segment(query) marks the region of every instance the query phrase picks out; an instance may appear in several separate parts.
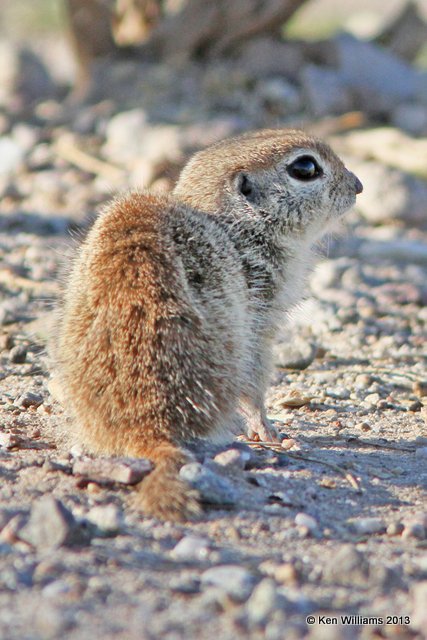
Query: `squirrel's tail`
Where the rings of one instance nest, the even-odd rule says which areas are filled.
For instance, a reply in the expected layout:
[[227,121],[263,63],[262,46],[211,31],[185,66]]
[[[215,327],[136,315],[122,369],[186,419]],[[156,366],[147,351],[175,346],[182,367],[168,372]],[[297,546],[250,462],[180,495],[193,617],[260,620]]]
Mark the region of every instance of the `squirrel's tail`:
[[193,490],[186,482],[179,477],[179,469],[185,464],[192,461],[192,457],[180,448],[171,443],[160,443],[143,454],[155,463],[155,468],[141,483],[136,499],[137,506],[142,508],[145,514],[167,520],[182,521],[194,519],[202,513],[197,491]]

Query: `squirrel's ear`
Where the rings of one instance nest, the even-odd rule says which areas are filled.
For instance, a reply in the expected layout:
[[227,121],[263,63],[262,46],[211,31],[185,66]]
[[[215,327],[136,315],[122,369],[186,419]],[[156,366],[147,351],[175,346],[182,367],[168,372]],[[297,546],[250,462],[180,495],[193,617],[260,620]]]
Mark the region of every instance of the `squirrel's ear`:
[[236,183],[238,191],[241,195],[245,197],[248,201],[253,203],[258,200],[258,191],[254,183],[249,175],[243,172],[237,175],[236,179]]

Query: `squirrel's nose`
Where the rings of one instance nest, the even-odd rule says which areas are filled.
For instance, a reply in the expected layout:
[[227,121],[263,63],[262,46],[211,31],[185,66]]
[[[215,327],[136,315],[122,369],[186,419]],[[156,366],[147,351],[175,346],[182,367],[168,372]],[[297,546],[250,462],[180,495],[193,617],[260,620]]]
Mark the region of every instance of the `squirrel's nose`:
[[354,187],[356,194],[360,194],[363,190],[363,186],[361,182],[354,173],[346,169],[346,177],[353,180]]
[[363,189],[363,185],[359,179],[355,176],[355,184],[356,194],[358,194],[362,193]]

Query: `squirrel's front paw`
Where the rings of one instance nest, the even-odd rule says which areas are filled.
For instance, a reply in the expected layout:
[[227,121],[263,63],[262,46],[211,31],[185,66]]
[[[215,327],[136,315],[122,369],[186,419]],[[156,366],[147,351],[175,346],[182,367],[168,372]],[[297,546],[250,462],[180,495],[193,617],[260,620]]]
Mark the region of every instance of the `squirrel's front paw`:
[[248,438],[254,440],[264,442],[275,442],[280,443],[280,439],[277,430],[270,420],[260,416],[252,416],[247,418],[248,428],[247,427]]

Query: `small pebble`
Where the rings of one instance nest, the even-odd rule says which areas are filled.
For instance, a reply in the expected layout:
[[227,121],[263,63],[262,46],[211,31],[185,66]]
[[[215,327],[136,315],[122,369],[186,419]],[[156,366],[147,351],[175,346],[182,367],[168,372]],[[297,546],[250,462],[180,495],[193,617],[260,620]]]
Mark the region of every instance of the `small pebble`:
[[27,408],[32,407],[39,407],[43,402],[43,397],[40,395],[29,391],[19,396],[15,399],[14,404],[19,407]]
[[364,432],[368,432],[371,431],[371,426],[369,423],[365,422],[361,422],[356,425],[356,429],[358,429]]
[[377,405],[380,401],[380,397],[378,393],[371,393],[364,397],[363,404],[369,406],[373,407]]
[[265,626],[269,618],[278,605],[279,603],[279,597],[276,586],[273,580],[269,578],[265,578],[255,587],[251,595],[246,603],[245,609],[250,626]]
[[306,527],[311,533],[318,532],[318,524],[317,520],[313,517],[303,512],[299,512],[295,517],[295,525],[302,527]]
[[87,520],[93,524],[104,533],[107,535],[114,535],[118,533],[121,527],[123,520],[123,514],[117,506],[113,504],[101,505],[93,507],[86,515]]
[[334,479],[325,477],[326,478],[322,478],[319,484],[323,487],[329,489],[335,489],[337,486],[337,484],[335,480]]
[[208,557],[209,551],[209,542],[207,539],[193,535],[189,535],[182,538],[177,544],[172,551],[171,554],[175,559],[183,561],[197,561],[204,560]]
[[0,448],[8,450],[8,449],[12,449],[19,446],[22,442],[22,438],[18,435],[13,433],[8,432],[4,433],[5,432],[0,432]]
[[375,517],[368,517],[366,518],[359,518],[351,520],[350,523],[353,530],[357,533],[361,535],[366,535],[384,533],[386,529],[386,526],[383,519]]
[[9,358],[10,362],[17,364],[21,364],[26,362],[27,354],[27,347],[23,345],[17,345],[9,351]]
[[296,335],[293,340],[289,340],[285,342],[275,344],[273,348],[273,356],[275,365],[278,366],[296,370],[302,370],[307,368],[312,363],[316,356],[317,348],[315,344]]
[[214,457],[214,461],[218,464],[224,467],[238,469],[243,470],[251,459],[251,455],[249,451],[247,451],[235,448],[232,448],[225,451],[221,452]]
[[356,549],[350,544],[346,544],[339,547],[332,557],[327,563],[323,571],[324,579],[328,582],[340,584],[353,587],[358,586],[365,588],[369,575],[369,564],[365,555]]
[[291,449],[294,448],[297,443],[297,442],[295,439],[291,438],[286,438],[282,440],[281,445],[282,449],[283,449],[286,451]]
[[0,351],[5,350],[10,350],[13,346],[14,343],[12,335],[11,335],[7,333],[4,333],[0,335]]
[[413,538],[421,540],[425,540],[427,537],[427,514],[421,513],[420,514],[416,514],[407,519],[403,520],[404,528],[402,534],[403,539],[409,538]]
[[358,375],[357,375],[355,380],[354,387],[357,389],[365,389],[369,387],[371,385],[372,381],[372,376],[368,374],[360,374]]
[[245,602],[251,593],[256,580],[254,575],[245,568],[238,565],[220,565],[222,566],[213,567],[205,571],[201,577],[202,585],[209,586],[213,586],[219,588],[227,593],[231,598],[237,602]]
[[146,459],[142,458],[128,458],[124,457],[112,458],[87,458],[77,459],[73,465],[73,475],[82,476],[90,481],[102,483],[118,483],[128,485],[134,485],[141,481],[152,469],[152,463]]
[[399,522],[395,522],[397,523],[393,523],[389,524],[386,530],[387,535],[392,536],[400,535],[403,531],[404,529],[404,525]]
[[232,483],[227,479],[220,476],[201,464],[195,462],[183,466],[180,471],[180,476],[199,491],[202,501],[210,504],[227,505],[232,505],[236,504],[238,498],[237,493]]
[[295,566],[291,563],[283,563],[275,568],[273,575],[274,579],[279,583],[286,585],[296,585],[299,580],[298,572]]

